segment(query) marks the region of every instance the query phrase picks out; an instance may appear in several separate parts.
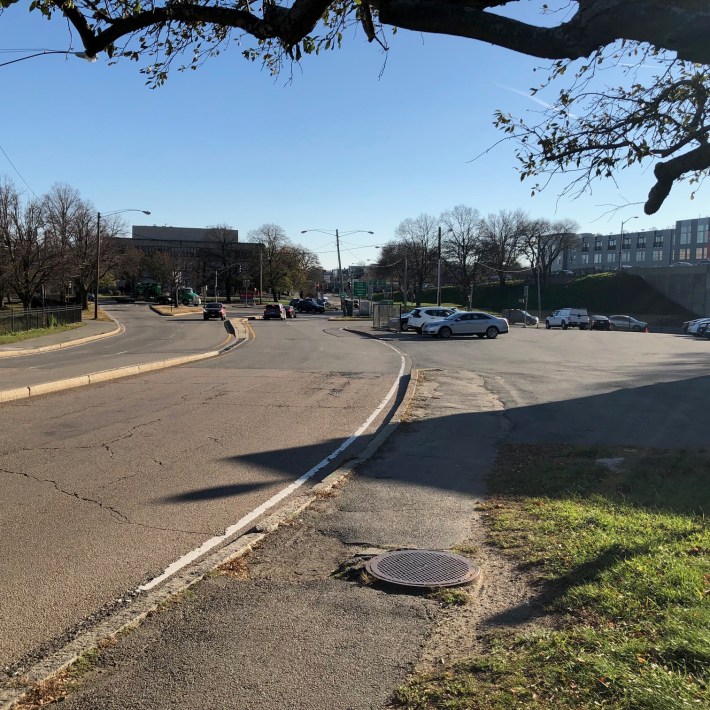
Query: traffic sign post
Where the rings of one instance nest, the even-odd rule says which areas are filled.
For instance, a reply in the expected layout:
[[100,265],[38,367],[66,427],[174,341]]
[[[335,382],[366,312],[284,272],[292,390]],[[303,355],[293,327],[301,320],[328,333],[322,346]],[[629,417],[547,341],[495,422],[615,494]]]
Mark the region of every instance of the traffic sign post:
[[354,281],[353,286],[353,295],[357,297],[367,297],[367,281]]
[[524,310],[525,312],[523,316],[523,327],[526,329],[527,325],[528,299],[529,287],[528,285],[524,285]]

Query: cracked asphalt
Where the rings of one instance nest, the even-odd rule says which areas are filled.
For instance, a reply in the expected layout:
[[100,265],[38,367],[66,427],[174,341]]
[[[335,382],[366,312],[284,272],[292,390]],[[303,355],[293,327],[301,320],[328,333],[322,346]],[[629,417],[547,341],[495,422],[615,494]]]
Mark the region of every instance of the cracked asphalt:
[[[467,541],[479,514],[477,504],[484,492],[483,480],[506,428],[499,405],[476,374],[424,373],[401,428],[333,495],[319,500],[295,522],[281,527],[249,556],[240,574],[209,577],[103,652],[80,690],[62,703],[67,710],[168,710],[176,707],[242,710],[326,710],[370,710],[383,707],[417,661],[440,616],[441,603],[420,594],[357,582],[342,570],[379,550],[408,547],[446,549]],[[457,442],[470,435],[470,416],[479,416],[475,439],[478,454],[474,462]],[[444,467],[438,451],[446,452]]]

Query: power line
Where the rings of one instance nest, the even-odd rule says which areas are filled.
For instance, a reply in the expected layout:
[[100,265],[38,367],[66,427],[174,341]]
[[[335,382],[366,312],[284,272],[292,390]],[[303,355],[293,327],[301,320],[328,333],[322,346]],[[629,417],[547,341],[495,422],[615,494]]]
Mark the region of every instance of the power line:
[[0,150],[22,181],[33,195],[37,199],[39,199],[36,193],[35,193],[14,164],[9,157],[1,145],[0,146]]

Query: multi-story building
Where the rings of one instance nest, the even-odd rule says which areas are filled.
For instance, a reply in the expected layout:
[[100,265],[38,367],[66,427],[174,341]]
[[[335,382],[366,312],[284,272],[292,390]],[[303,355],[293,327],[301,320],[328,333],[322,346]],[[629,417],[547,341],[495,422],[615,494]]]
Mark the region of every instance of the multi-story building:
[[578,235],[577,244],[563,251],[553,265],[553,271],[570,270],[577,273],[585,273],[615,270],[628,267],[645,268],[668,266],[679,263],[699,264],[707,262],[710,257],[708,240],[710,229],[710,217],[676,221],[675,227],[658,230],[638,231],[625,231],[621,233],[605,235],[586,233]]

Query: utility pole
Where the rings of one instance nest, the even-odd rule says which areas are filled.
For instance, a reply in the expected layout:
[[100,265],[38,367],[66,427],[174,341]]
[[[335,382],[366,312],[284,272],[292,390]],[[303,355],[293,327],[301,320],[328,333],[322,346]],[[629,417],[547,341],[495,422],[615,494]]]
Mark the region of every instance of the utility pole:
[[97,243],[96,248],[97,252],[96,261],[96,273],[94,299],[94,320],[98,320],[98,296],[100,273],[100,231],[101,213],[97,211]]
[[406,251],[405,250],[404,261],[404,273],[403,304],[406,310],[407,306],[408,281],[408,264]]
[[439,226],[438,230],[437,263],[437,306],[441,306],[441,245],[442,233],[441,226]]
[[338,274],[340,290],[340,294],[344,293],[342,274],[341,260],[339,242],[339,233],[338,229],[335,230],[336,242],[336,246],[338,262]]
[[263,253],[263,244],[259,243],[259,282],[260,298],[259,302],[262,306],[263,282],[263,261],[262,257]]

